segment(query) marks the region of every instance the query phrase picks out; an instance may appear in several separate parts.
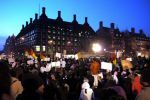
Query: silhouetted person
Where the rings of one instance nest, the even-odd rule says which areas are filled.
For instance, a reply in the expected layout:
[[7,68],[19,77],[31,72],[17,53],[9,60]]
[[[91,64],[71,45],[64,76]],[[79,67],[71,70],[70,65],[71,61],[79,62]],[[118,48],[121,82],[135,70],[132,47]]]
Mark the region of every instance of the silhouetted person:
[[0,100],[11,100],[11,94],[10,90],[11,92],[10,86],[11,84],[11,80],[9,68],[8,64],[4,61],[0,61]]

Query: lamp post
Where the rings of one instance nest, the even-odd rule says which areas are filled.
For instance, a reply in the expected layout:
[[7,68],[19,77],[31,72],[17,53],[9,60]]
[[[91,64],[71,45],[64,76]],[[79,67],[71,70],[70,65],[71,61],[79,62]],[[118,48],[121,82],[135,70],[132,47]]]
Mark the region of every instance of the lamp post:
[[100,44],[96,43],[95,42],[92,46],[92,50],[96,53],[101,51],[101,49],[102,49]]

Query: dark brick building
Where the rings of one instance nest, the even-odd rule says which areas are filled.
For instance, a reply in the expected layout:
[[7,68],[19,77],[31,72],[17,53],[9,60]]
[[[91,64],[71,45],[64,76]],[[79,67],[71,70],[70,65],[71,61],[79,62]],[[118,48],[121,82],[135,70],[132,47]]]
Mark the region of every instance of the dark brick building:
[[15,52],[16,48],[15,47],[15,36],[13,35],[11,36],[9,36],[6,40],[4,47],[4,50],[3,50],[6,55],[13,56]]
[[22,25],[22,28],[20,32],[16,37],[16,44],[17,52],[15,53],[22,54],[27,49],[32,49],[37,53],[42,53],[51,55],[57,52],[61,53],[74,54],[80,51],[88,51],[88,44],[90,40],[92,40],[95,35],[95,33],[88,23],[88,19],[86,16],[84,24],[79,24],[77,20],[76,19],[76,15],[73,16],[73,20],[72,22],[68,22],[64,21],[63,20],[61,16],[61,11],[58,11],[58,17],[55,19],[48,18],[46,14],[45,8],[43,6],[42,10],[42,13],[38,19],[38,14],[35,14],[35,18],[33,21],[31,17],[30,19],[30,23],[26,22],[26,26]]
[[116,50],[119,51],[123,51],[125,49],[124,34],[121,33],[118,28],[115,28],[115,24],[113,23],[110,24],[110,28],[106,27],[103,26],[103,22],[101,21],[99,24],[99,28],[96,32],[98,36],[96,37],[99,39],[102,46],[102,47],[108,51],[112,52]]

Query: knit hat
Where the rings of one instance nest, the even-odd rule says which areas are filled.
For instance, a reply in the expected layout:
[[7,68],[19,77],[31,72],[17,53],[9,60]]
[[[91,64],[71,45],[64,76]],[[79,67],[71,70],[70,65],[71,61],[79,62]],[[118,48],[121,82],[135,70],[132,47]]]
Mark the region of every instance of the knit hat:
[[24,89],[27,90],[31,91],[35,91],[43,84],[43,80],[41,79],[42,78],[37,75],[30,73],[28,73],[24,75],[23,78],[22,84]]

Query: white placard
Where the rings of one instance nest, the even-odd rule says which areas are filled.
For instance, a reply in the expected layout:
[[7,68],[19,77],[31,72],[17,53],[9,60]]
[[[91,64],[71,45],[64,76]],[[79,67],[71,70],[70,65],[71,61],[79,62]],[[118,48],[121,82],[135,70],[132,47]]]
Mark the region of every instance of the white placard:
[[126,60],[131,61],[132,61],[132,58],[126,58]]
[[61,58],[61,53],[56,53],[56,57]]
[[51,66],[54,67],[56,67],[56,62],[51,62]]
[[46,68],[46,72],[49,72],[50,71],[52,66],[51,67],[51,63],[47,63]]
[[56,67],[59,68],[60,66],[60,61],[57,61],[56,63]]
[[65,61],[61,61],[61,66],[62,68],[66,67],[66,62]]
[[101,69],[104,69],[112,71],[112,63],[102,62],[101,63]]

